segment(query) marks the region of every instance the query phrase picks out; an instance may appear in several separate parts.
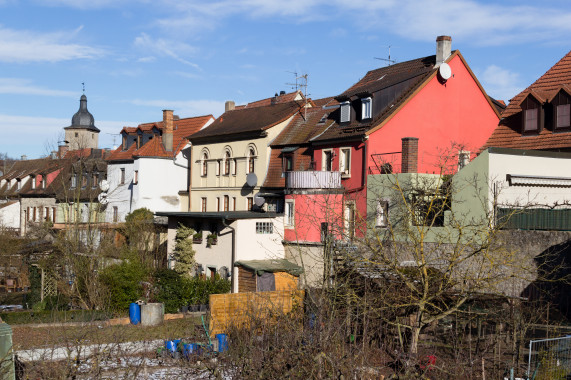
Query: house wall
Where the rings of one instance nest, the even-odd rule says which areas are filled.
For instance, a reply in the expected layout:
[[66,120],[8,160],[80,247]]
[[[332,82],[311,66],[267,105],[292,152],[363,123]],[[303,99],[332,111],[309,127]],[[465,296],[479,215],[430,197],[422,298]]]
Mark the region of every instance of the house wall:
[[[109,161],[107,168],[107,179],[110,185],[108,193],[108,199],[109,201],[106,210],[105,222],[110,223],[114,222],[113,218],[114,212],[114,207],[117,207],[118,213],[118,222],[124,222],[127,214],[132,211],[132,203],[134,199],[133,188],[133,182],[135,166],[134,161],[122,162],[117,162]],[[125,180],[124,185],[120,183],[122,167],[125,171]]]
[[[181,206],[178,191],[187,189],[187,183],[188,169],[175,165],[171,159],[147,158],[138,158],[134,164],[134,170],[138,170],[138,183],[133,185],[133,210],[140,208],[145,207],[153,211],[179,211]],[[185,164],[181,152],[177,157],[177,163]]]
[[91,148],[98,149],[98,132],[94,132],[89,130],[77,129],[65,129],[65,140],[69,142],[69,149],[72,150]]
[[323,287],[324,261],[324,245],[320,243],[308,244],[292,243],[290,244],[285,244],[285,258],[289,261],[301,267],[304,270],[299,279],[299,284],[300,288]]
[[[293,118],[293,116],[288,119],[268,129],[266,137],[249,140],[238,140],[204,144],[194,144],[192,154],[192,167],[191,174],[192,188],[190,192],[191,202],[191,211],[201,211],[201,201],[203,197],[207,198],[207,211],[217,211],[216,198],[220,197],[221,205],[219,209],[223,210],[223,196],[228,195],[230,199],[230,210],[232,210],[232,198],[236,196],[236,211],[246,211],[248,203],[247,198],[253,196],[260,191],[260,187],[264,182],[267,174],[271,149],[269,145]],[[248,165],[248,153],[250,144],[254,145],[257,153],[254,171],[257,177],[257,183],[255,187],[251,188],[246,185],[246,181]],[[232,159],[236,159],[236,174],[224,175],[224,167],[223,160],[226,147],[230,147],[232,154]],[[204,150],[208,150],[208,176],[202,176],[202,154]],[[220,175],[216,175],[217,160],[221,160]]]
[[[21,205],[20,212],[20,233],[23,237],[28,232],[29,228],[35,224],[38,224],[46,221],[45,216],[45,208],[49,207],[49,218],[52,219],[52,208],[57,207],[55,198],[45,198],[41,197],[37,198],[24,198],[24,197],[19,200]],[[34,223],[33,219],[33,209],[36,208],[36,219]],[[28,216],[28,211],[32,215]],[[42,210],[40,213],[40,207]]]
[[10,201],[0,205],[0,226],[4,228],[20,228],[20,202],[16,201]]
[[368,141],[367,166],[374,166],[370,155],[376,154],[401,151],[401,137],[419,137],[418,158],[418,171],[422,173],[440,173],[445,163],[443,158],[452,155],[446,168],[454,170],[458,164],[457,154],[458,148],[475,153],[485,143],[497,125],[499,120],[497,115],[458,55],[449,62],[453,75],[444,85],[435,77],[403,106],[397,113],[378,130],[370,135]]

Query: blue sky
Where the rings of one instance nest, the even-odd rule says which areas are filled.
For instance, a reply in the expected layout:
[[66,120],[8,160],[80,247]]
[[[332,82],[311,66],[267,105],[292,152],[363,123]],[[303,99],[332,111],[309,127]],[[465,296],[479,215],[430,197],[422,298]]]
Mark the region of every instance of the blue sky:
[[240,104],[271,96],[281,90],[291,91],[295,72],[308,75],[308,94],[314,98],[337,95],[361,78],[369,70],[386,65],[375,57],[387,57],[391,45],[391,57],[399,62],[434,54],[436,35],[452,35],[452,48],[460,50],[488,93],[493,97],[508,100],[534,81],[570,50],[571,6],[567,0],[544,2],[521,0],[488,1],[450,0],[397,1],[335,0],[210,0],[0,0],[0,152],[17,158],[24,154],[31,158],[43,156],[55,147],[78,107],[84,81],[90,110],[100,130],[100,147],[113,147],[113,137],[123,126],[161,120],[161,109],[172,109],[181,117],[222,113],[226,99]]

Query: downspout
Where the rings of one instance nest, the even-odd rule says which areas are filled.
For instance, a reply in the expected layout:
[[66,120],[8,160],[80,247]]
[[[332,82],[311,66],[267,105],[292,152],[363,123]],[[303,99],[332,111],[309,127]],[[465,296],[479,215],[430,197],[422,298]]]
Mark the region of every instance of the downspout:
[[364,144],[363,151],[362,172],[362,183],[360,187],[353,189],[347,190],[346,193],[353,193],[358,192],[364,189],[365,189],[366,185],[367,169],[368,169],[367,164],[367,151],[368,146],[367,144],[368,136],[363,136],[362,141]]
[[228,224],[227,223],[226,217],[225,216],[222,220],[223,225],[226,227],[230,228],[232,231],[232,240],[231,261],[231,269],[230,267],[231,273],[231,292],[234,293],[235,277],[234,273],[235,251],[235,228],[234,228]]

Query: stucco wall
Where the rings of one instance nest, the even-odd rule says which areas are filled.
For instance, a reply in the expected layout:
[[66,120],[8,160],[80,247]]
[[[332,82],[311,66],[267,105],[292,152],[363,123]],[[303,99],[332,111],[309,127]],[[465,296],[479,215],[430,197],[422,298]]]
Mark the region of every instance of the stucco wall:
[[[127,162],[111,162],[108,163],[107,172],[107,180],[109,181],[110,187],[108,193],[108,203],[105,220],[109,223],[113,223],[113,213],[114,207],[117,207],[118,213],[118,222],[123,222],[127,214],[132,211],[132,203],[134,196],[132,192],[133,188],[133,183],[134,170],[135,165],[133,161]],[[122,167],[125,171],[125,180],[124,185],[120,183]]]
[[0,205],[0,226],[7,228],[20,228],[20,202],[16,201],[11,201]]
[[69,142],[69,149],[72,150],[91,148],[98,149],[98,133],[93,131],[78,129],[65,129],[65,140]]

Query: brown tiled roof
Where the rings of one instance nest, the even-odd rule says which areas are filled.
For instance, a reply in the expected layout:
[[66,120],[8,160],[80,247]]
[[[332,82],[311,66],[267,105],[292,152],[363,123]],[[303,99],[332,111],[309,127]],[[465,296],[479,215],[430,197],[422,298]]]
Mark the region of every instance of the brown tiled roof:
[[290,102],[295,101],[298,96],[304,97],[303,96],[300,91],[294,91],[294,92],[276,96],[264,99],[249,103],[243,106],[237,106],[235,109],[239,107],[242,108],[251,108],[263,106],[268,106],[273,104],[277,104]]
[[551,101],[556,94],[562,90],[567,92],[571,91],[571,51],[527,88],[510,100],[510,103],[502,113],[500,123],[482,149],[489,147],[503,147],[523,149],[547,149],[552,150],[571,149],[571,133],[567,132],[554,132],[548,128],[544,128],[538,135],[522,135],[521,130],[521,120],[522,110],[520,106],[522,102],[527,96],[531,95],[542,103]]
[[224,113],[210,125],[208,127],[197,132],[188,137],[191,142],[204,138],[208,138],[240,134],[251,132],[261,132],[281,122],[286,120],[297,112],[304,103],[292,101],[291,102],[248,108],[235,109]]
[[334,110],[322,108],[338,102],[331,97],[312,101],[313,107],[302,109],[300,111],[282,132],[272,141],[271,146],[280,146],[293,145],[308,144],[312,138],[323,132],[333,121],[328,117]]
[[[127,151],[123,151],[121,146],[112,152],[108,160],[112,161],[121,160],[129,160],[138,157],[172,157],[174,152],[167,152],[162,144],[162,139],[159,135],[159,138],[154,138],[147,142],[140,148],[136,150],[136,144],[132,144]],[[206,115],[204,116],[180,119],[173,119],[173,147],[176,155],[184,148],[185,144],[183,140],[188,136],[198,131],[211,119],[213,119],[213,115]],[[121,130],[126,132],[130,135],[135,135],[137,131],[148,132],[155,128],[164,132],[164,123],[161,121],[159,122],[146,123],[140,124],[137,128],[125,127]]]

